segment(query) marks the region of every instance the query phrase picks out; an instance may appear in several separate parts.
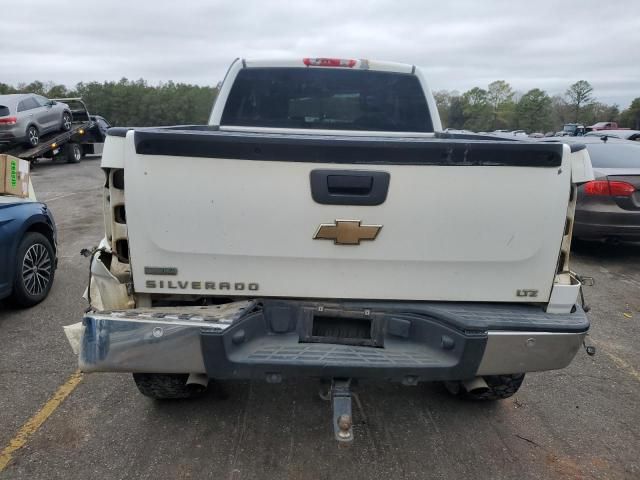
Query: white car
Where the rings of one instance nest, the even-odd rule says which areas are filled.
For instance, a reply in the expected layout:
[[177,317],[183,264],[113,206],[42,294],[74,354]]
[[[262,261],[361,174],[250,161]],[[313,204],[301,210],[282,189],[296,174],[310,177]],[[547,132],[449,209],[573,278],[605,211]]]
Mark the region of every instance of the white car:
[[588,132],[585,136],[589,136],[606,137],[616,138],[633,141],[640,141],[640,130],[622,129],[617,130],[601,130]]
[[0,96],[0,143],[24,143],[33,147],[38,145],[42,135],[57,131],[69,131],[72,126],[73,117],[68,105],[54,100],[50,100],[40,95],[34,94],[9,94]]

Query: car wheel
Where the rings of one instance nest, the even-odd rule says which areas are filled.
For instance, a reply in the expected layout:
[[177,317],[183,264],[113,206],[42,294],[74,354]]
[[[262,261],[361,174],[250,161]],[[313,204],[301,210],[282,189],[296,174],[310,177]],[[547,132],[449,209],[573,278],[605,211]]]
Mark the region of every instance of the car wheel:
[[206,390],[206,386],[195,384],[187,385],[188,374],[169,374],[147,373],[134,373],[133,377],[139,391],[144,395],[148,397],[160,400],[169,399],[183,399],[197,397]]
[[82,155],[82,149],[79,143],[68,143],[65,147],[65,151],[66,159],[68,163],[77,163],[81,161]]
[[525,376],[524,372],[519,374],[499,375],[486,376],[482,377],[486,383],[488,388],[470,392],[466,391],[461,381],[454,381],[444,382],[445,387],[449,393],[455,396],[469,400],[481,401],[505,399],[510,397],[518,391],[523,382]]
[[46,298],[51,288],[54,279],[55,269],[55,253],[50,241],[42,234],[35,232],[28,232],[21,241],[17,250],[15,274],[13,285],[12,298],[19,306],[29,307],[37,304]]
[[27,143],[31,146],[34,147],[38,145],[39,143],[39,134],[38,129],[34,126],[32,125],[28,127],[26,134]]
[[72,118],[70,113],[66,112],[63,113],[61,128],[62,126],[62,131],[68,131],[71,129],[72,125]]

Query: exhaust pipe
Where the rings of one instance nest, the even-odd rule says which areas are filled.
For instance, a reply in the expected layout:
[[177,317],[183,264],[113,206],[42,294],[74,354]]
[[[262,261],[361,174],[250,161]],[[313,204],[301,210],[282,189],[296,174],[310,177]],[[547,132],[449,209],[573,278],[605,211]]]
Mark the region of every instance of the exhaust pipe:
[[190,373],[186,383],[187,386],[192,386],[197,390],[204,389],[208,386],[209,380],[208,376],[204,374],[198,373]]
[[489,387],[485,381],[482,377],[475,377],[474,379],[470,380],[463,381],[462,384],[465,389],[468,393],[480,394],[488,391]]

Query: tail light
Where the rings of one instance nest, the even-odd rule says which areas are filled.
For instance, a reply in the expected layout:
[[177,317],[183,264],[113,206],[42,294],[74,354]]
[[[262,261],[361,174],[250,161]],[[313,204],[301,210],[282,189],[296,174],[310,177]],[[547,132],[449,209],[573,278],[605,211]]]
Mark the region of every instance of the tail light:
[[586,195],[597,196],[622,196],[627,197],[632,195],[636,189],[634,185],[621,181],[599,180],[587,182],[585,185],[584,191]]
[[352,59],[325,58],[304,58],[303,63],[307,66],[332,67],[346,67],[353,68],[356,64],[356,60]]
[[4,117],[0,118],[0,124],[3,125],[15,125],[17,122],[17,117],[13,116],[9,116],[11,117]]

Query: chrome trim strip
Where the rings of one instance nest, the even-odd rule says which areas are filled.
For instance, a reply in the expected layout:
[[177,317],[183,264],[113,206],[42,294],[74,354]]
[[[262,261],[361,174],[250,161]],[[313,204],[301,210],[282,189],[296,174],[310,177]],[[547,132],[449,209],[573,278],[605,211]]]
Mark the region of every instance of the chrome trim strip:
[[106,315],[91,315],[91,319],[125,323],[135,323],[150,324],[183,326],[188,327],[209,328],[222,331],[231,326],[231,323],[210,322],[205,322],[203,318],[192,318],[188,320],[181,320],[176,317],[154,318],[150,316],[146,317],[140,316],[136,318],[119,317]]
[[477,375],[490,375],[520,373],[558,369],[564,368],[571,363],[583,341],[586,332],[576,333],[530,332],[498,331],[490,331],[482,360],[478,368]]

